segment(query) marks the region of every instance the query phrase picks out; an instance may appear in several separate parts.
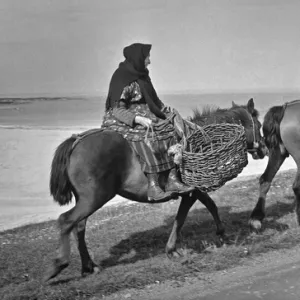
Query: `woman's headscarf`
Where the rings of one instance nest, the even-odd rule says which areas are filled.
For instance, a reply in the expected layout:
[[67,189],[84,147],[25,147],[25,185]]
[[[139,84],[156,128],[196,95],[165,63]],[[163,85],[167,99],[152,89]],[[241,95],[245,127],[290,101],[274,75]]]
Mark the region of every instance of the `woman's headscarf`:
[[123,53],[126,60],[120,63],[118,69],[114,73],[110,81],[109,90],[106,102],[106,110],[115,107],[119,100],[123,90],[126,86],[135,81],[137,81],[140,87],[142,93],[151,111],[158,117],[162,119],[166,118],[165,114],[161,111],[160,102],[158,98],[155,90],[150,79],[148,70],[145,66],[145,58],[149,55],[151,48],[151,44],[146,44],[136,43],[131,45],[124,48]]

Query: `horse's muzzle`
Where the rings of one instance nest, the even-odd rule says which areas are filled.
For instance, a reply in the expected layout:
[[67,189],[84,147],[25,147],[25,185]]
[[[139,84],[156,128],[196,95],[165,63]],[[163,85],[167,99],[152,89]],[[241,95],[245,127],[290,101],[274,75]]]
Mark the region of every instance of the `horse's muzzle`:
[[253,143],[253,147],[252,149],[248,149],[248,153],[250,153],[251,154],[253,159],[263,159],[266,155],[267,157],[269,153],[268,149],[263,141],[259,142],[255,142]]

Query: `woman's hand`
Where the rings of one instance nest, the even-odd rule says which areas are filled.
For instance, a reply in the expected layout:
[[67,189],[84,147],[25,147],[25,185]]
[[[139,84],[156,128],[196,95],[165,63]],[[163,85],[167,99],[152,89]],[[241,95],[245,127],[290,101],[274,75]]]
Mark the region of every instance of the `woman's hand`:
[[151,119],[140,116],[136,116],[135,119],[135,123],[139,124],[145,127],[149,127],[152,123],[152,120]]
[[169,106],[164,106],[162,110],[163,112],[167,113],[172,112],[172,108]]

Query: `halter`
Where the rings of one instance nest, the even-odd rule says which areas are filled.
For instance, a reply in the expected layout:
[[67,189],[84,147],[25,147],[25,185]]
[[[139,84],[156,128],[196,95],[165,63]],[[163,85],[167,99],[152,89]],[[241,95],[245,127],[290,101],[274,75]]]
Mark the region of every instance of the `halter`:
[[258,147],[259,149],[259,144],[256,140],[255,131],[255,126],[253,118],[251,114],[247,111],[250,117],[252,123],[253,139],[253,149],[249,149],[248,152],[253,152],[257,151]]

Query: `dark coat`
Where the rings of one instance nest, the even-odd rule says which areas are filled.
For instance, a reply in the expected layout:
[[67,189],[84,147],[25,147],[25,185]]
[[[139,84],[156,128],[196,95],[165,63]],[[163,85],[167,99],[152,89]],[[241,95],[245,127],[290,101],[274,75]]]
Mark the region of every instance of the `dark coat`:
[[[146,101],[150,109],[158,118],[162,119],[166,119],[165,114],[161,111],[162,103],[159,99],[150,79],[148,70],[145,66],[145,59],[149,54],[151,49],[151,45],[147,44],[142,44],[136,43],[124,48],[123,53],[124,53],[125,61],[120,63],[118,69],[114,73],[110,81],[109,90],[106,102],[106,110],[112,109],[120,105],[120,97],[124,88],[128,85],[134,81],[137,81],[140,87],[142,94]],[[130,120],[131,124],[134,121]],[[133,117],[131,114],[131,120]]]

